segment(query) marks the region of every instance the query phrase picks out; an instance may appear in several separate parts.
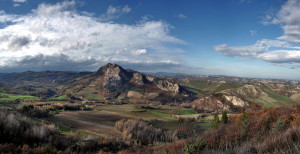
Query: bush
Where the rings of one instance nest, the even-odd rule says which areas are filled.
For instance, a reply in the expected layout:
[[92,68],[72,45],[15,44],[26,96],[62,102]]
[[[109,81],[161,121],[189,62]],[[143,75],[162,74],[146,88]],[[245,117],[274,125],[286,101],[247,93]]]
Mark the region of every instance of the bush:
[[48,117],[49,115],[49,110],[46,109],[36,108],[32,105],[28,105],[30,106],[26,106],[20,107],[16,110],[22,113],[31,117],[35,117],[39,118]]
[[227,112],[225,111],[223,111],[221,119],[221,123],[225,124],[228,123],[228,119],[229,119],[227,115]]
[[215,114],[213,120],[211,122],[211,128],[213,129],[217,129],[219,127],[220,123],[220,122],[219,118],[217,114]]
[[136,143],[139,143],[143,145],[147,145],[156,142],[172,142],[176,135],[176,132],[170,131],[166,131],[161,129],[155,128],[152,126],[141,120],[132,120],[128,119],[130,120],[121,120],[116,122],[115,127],[118,130],[122,132],[122,135],[125,140],[130,140],[134,139]]
[[184,146],[183,150],[185,154],[195,154],[199,153],[204,149],[206,145],[206,141],[201,138],[194,144],[189,144]]

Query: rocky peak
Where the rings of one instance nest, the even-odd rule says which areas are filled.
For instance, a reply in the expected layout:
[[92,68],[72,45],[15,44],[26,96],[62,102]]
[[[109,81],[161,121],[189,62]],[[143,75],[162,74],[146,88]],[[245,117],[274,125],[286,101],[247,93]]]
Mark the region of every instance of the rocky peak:
[[99,74],[105,74],[105,72],[115,70],[115,73],[118,69],[119,70],[125,71],[122,67],[116,64],[109,63],[99,68],[96,73]]
[[[179,96],[187,100],[190,92],[181,87],[177,83],[170,80],[157,78],[153,77],[147,75],[133,70],[125,69],[118,65],[109,63],[103,66],[94,73],[87,76],[73,83],[64,89],[72,89],[73,93],[79,95],[84,95],[82,93],[89,96],[97,94],[103,97],[112,98],[116,98],[121,95],[126,96],[128,92],[136,90],[135,92],[145,93],[145,99],[151,99],[157,98],[160,93],[162,98],[165,95],[181,95]],[[134,97],[136,93],[131,92],[130,94],[134,94]],[[91,91],[93,91],[91,95]]]
[[[119,88],[125,83],[131,79],[132,78],[132,74],[123,69],[122,67],[116,64],[113,64],[109,63],[106,65],[101,67],[96,73],[96,75],[101,75],[100,86],[101,90],[100,90],[103,95],[111,95],[111,90],[114,91]],[[118,93],[114,94],[117,95],[117,94]]]

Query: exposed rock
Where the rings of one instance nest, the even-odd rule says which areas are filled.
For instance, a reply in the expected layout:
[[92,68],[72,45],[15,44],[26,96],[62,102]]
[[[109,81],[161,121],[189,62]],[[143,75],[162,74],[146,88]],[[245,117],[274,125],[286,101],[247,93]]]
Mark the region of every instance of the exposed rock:
[[137,85],[141,85],[140,86],[144,85],[145,81],[145,76],[143,74],[139,73],[134,73],[133,76],[133,78],[129,81]]
[[132,74],[128,73],[128,72],[118,65],[109,63],[109,64],[106,65],[100,68],[96,73],[97,74],[104,74],[100,79],[100,95],[105,96],[115,96],[119,94],[116,91],[128,81],[129,81],[132,76]]
[[201,112],[206,112],[223,111],[231,111],[231,109],[228,103],[224,103],[222,102],[222,98],[217,96],[209,95],[207,96],[201,97],[197,99],[190,103],[194,109],[195,109]]
[[149,76],[129,69],[125,70],[121,66],[114,64],[110,64],[110,63],[100,68],[97,72],[80,78],[76,81],[66,87],[62,88],[62,94],[71,93],[75,96],[85,99],[89,100],[95,98],[108,98],[112,99],[116,98],[121,95],[129,98],[133,98],[138,97],[141,101],[146,100],[144,101],[148,102],[148,100],[167,103],[170,102],[189,102],[191,96],[189,92],[175,83],[166,79],[162,79]]
[[235,96],[230,96],[219,94],[215,95],[211,95],[200,97],[189,104],[192,105],[192,107],[200,112],[220,112],[224,111],[233,112],[242,111],[248,109],[255,110],[259,109],[259,105],[255,103],[247,101]]
[[265,96],[269,96],[266,93],[259,88],[253,85],[244,85],[244,86],[239,88],[233,89],[229,89],[221,91],[221,92],[226,94],[229,95],[237,96],[242,97],[255,98],[253,99],[257,98],[261,98]]
[[159,88],[166,91],[170,91],[175,93],[179,93],[180,92],[180,88],[178,84],[174,83],[171,82],[167,80],[163,80],[159,79],[160,80],[156,80],[155,83]]
[[249,106],[248,102],[245,101],[240,98],[239,98],[235,96],[228,96],[224,95],[223,98],[224,96],[225,100],[231,103],[235,106],[240,107],[248,107]]

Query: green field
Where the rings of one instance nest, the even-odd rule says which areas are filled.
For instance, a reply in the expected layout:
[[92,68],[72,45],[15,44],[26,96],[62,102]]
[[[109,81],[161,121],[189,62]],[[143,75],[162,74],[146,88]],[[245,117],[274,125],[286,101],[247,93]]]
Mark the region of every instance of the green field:
[[289,98],[285,96],[282,96],[270,91],[264,90],[264,92],[266,92],[269,96],[270,97],[274,99],[278,102],[280,102],[280,104],[286,105],[284,104],[295,102]]
[[235,83],[224,83],[222,84],[215,89],[214,91],[217,92],[224,90],[229,89],[239,88],[243,86],[243,84]]
[[259,103],[262,107],[273,108],[277,107],[277,104],[272,102],[268,102],[260,99],[244,98],[247,100],[253,102]]
[[[185,85],[191,89],[188,89],[198,94],[201,93],[199,94],[203,94],[203,92],[207,92],[211,93],[213,92],[217,92],[228,89],[238,88],[243,86],[243,84],[235,83],[219,83],[215,82],[207,83],[206,81],[198,80],[189,80],[189,84],[187,85]],[[199,90],[201,91],[196,91]],[[202,90],[202,93],[201,92]]]
[[18,99],[25,100],[33,100],[38,99],[38,97],[27,95],[18,95],[12,94],[0,93],[0,101],[9,101]]
[[180,115],[184,115],[194,114],[198,113],[192,110],[182,110],[177,113]]

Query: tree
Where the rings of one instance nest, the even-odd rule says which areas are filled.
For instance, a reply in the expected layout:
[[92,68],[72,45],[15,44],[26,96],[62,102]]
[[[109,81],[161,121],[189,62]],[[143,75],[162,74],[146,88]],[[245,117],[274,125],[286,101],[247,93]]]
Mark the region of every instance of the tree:
[[249,120],[249,116],[247,112],[245,110],[240,118],[241,121],[241,125],[242,135],[244,138],[247,134],[247,127]]
[[228,123],[228,119],[229,119],[227,115],[227,112],[225,111],[223,111],[221,119],[221,123],[225,124]]
[[220,123],[220,121],[217,113],[216,115],[215,113],[214,118],[211,122],[211,128],[214,129],[218,128],[218,127]]

